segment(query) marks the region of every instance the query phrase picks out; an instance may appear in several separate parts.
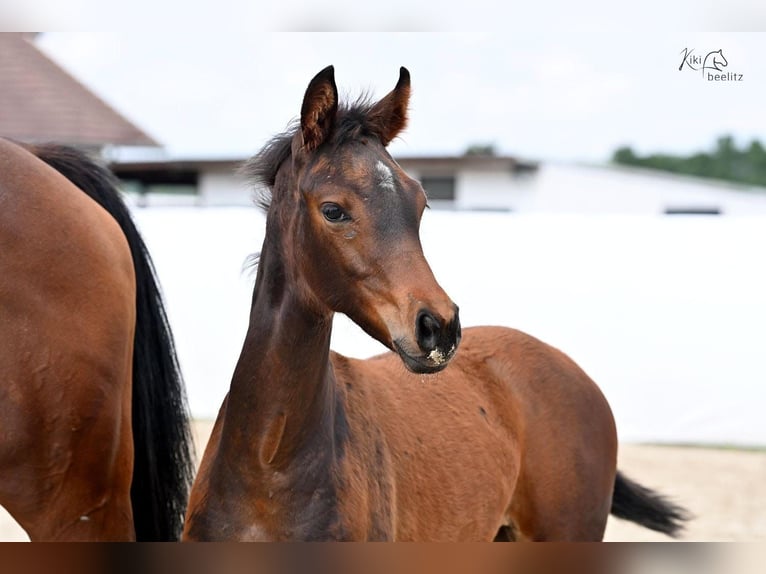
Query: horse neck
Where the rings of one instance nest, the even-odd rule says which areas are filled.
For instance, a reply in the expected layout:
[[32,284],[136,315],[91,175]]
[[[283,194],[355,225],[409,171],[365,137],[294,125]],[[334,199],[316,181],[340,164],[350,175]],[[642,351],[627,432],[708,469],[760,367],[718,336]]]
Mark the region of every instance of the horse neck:
[[250,317],[250,324],[239,360],[234,373],[227,401],[220,449],[231,449],[229,460],[247,466],[246,475],[257,479],[261,470],[286,469],[296,458],[309,453],[315,458],[317,451],[331,456],[334,451],[334,424],[336,405],[334,376],[329,358],[332,312],[319,312],[300,293],[285,261],[279,233],[267,226],[267,236],[260,257]]

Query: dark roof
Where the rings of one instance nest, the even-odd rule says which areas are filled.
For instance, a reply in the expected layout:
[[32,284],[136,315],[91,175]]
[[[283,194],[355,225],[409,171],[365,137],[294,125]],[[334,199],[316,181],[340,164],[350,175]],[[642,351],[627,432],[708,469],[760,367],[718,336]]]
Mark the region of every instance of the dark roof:
[[159,146],[157,142],[126,119],[36,48],[32,42],[33,35],[17,33],[1,33],[0,38],[0,136],[30,142],[52,141],[86,147],[99,147],[110,144],[118,145]]

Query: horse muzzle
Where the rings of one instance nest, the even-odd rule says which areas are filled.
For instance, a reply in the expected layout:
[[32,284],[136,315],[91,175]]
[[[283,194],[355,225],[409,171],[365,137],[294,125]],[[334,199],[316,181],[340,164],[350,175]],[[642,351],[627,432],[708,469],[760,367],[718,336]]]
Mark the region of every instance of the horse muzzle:
[[414,352],[403,337],[393,341],[393,346],[407,368],[414,373],[427,374],[439,372],[446,367],[454,356],[461,340],[461,329],[457,307],[454,307],[454,317],[448,321],[441,319],[425,308],[418,312],[415,324],[415,337],[419,351]]

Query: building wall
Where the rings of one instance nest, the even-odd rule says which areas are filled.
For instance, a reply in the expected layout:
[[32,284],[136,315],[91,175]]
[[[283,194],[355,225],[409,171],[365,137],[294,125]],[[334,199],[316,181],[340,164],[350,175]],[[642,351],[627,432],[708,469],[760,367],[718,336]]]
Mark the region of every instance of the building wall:
[[152,207],[196,207],[200,205],[199,195],[192,194],[152,193],[152,192],[141,194],[129,189],[123,189],[123,197],[127,205],[131,207],[141,208]]
[[208,206],[246,206],[253,205],[253,192],[252,187],[248,185],[244,179],[229,169],[210,169],[201,172],[199,179],[199,205]]
[[[669,210],[718,210],[723,214],[741,215],[766,213],[766,195],[760,190],[748,190],[741,186],[695,178],[609,166],[594,166],[558,164],[544,164],[535,172],[518,176],[503,170],[461,170],[456,173],[456,197],[454,202],[432,202],[432,207],[465,210],[489,210],[523,212],[646,214],[662,214]],[[423,175],[417,171],[409,168],[408,173],[417,180]]]
[[541,167],[537,175],[529,180],[530,191],[519,198],[519,210],[529,212],[662,214],[668,209],[695,209],[718,208],[722,214],[742,215],[755,214],[766,214],[766,194],[759,190],[748,190],[739,186],[693,178],[623,168],[546,164]]
[[[526,176],[518,177],[508,171],[502,170],[495,171],[476,169],[462,169],[453,174],[444,173],[444,176],[454,176],[455,182],[455,200],[451,202],[429,198],[429,204],[432,208],[441,209],[474,210],[514,211],[521,196],[525,193],[528,188]],[[403,161],[402,166],[410,177],[419,180],[426,176],[435,175],[411,168]]]
[[[717,210],[726,215],[766,214],[766,193],[739,186],[693,178],[626,168],[557,164],[544,164],[535,172],[516,175],[505,169],[460,169],[455,174],[455,201],[431,201],[431,206],[437,209],[486,210],[525,212],[647,214],[663,214],[669,209]],[[253,206],[254,191],[231,166],[220,167],[207,167],[199,172],[198,194],[186,197],[144,198],[146,205]],[[411,177],[419,179],[426,175],[405,166]]]
[[496,172],[473,170],[466,170],[457,173],[456,180],[456,200],[455,205],[456,209],[483,210],[516,211],[525,203],[530,192],[530,179],[535,176],[515,176],[508,172],[502,171]]

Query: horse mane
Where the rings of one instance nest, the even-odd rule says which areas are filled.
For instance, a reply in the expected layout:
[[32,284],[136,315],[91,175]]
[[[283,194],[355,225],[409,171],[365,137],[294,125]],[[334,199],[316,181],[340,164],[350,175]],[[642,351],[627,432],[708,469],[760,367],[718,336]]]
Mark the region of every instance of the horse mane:
[[[277,173],[283,162],[291,156],[292,141],[300,126],[300,121],[296,119],[291,122],[285,131],[271,138],[258,153],[246,162],[240,170],[255,188],[255,202],[264,212],[268,212],[271,202]],[[333,131],[329,139],[321,145],[319,149],[334,148],[361,137],[379,137],[368,115],[373,105],[368,95],[364,94],[352,103],[344,103],[339,106]]]

